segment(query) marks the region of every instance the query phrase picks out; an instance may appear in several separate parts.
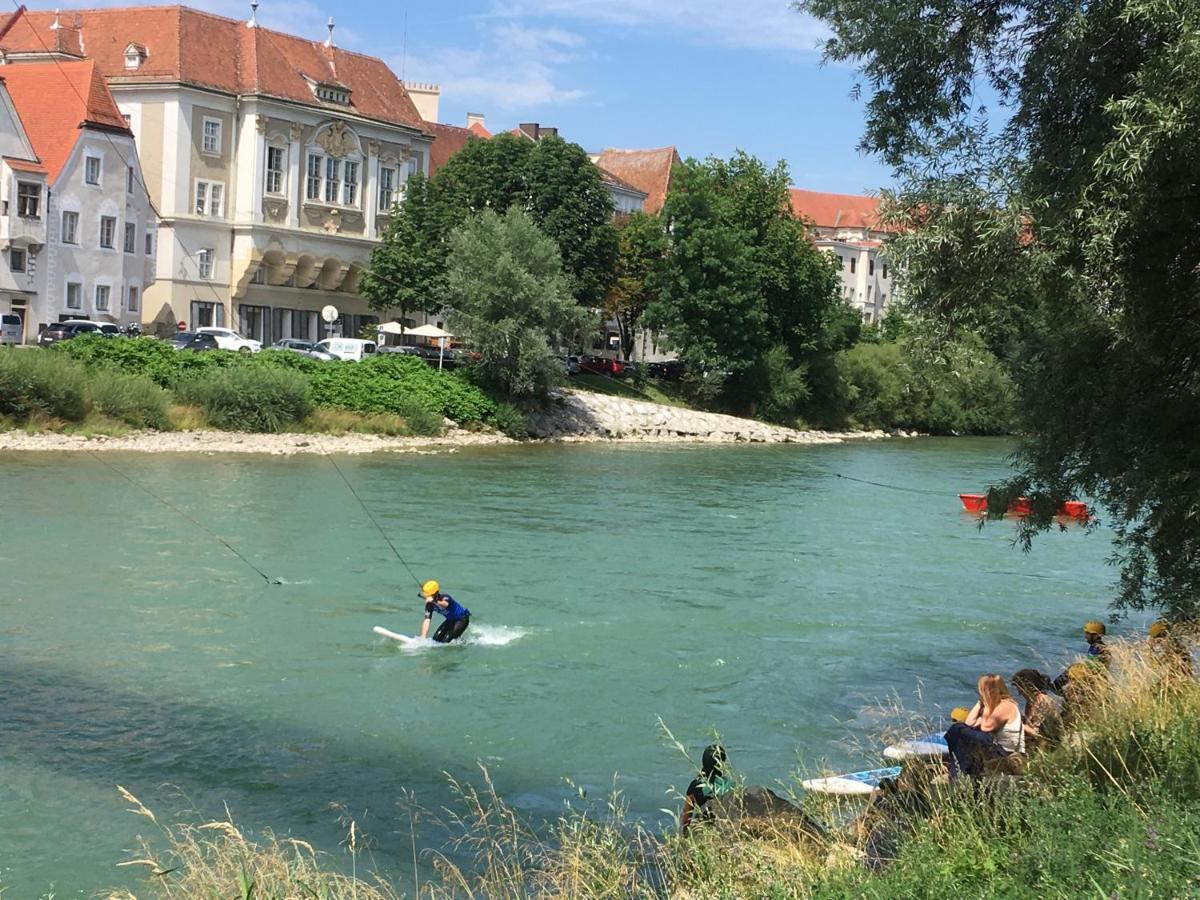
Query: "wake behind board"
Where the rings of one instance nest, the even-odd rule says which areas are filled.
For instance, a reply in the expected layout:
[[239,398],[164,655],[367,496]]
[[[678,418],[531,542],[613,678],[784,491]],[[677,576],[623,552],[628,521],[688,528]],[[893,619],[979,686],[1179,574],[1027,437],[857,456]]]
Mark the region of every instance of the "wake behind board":
[[397,641],[406,646],[412,646],[421,643],[421,639],[393,632],[381,626],[374,626],[373,631],[377,634]]
[[807,790],[822,793],[845,795],[864,795],[873,793],[883,779],[899,777],[901,767],[895,766],[802,781],[802,786]]
[[950,752],[943,733],[933,733],[918,738],[900,741],[884,749],[883,754],[886,758],[894,760],[902,760],[921,757],[939,757]]

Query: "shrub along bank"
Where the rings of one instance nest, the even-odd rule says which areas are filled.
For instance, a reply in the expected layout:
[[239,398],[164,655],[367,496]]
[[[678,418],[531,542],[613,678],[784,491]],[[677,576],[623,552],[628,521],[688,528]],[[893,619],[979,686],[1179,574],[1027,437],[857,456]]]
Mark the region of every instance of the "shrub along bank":
[[275,432],[296,428],[378,431],[391,434],[440,434],[444,417],[466,426],[498,424],[498,407],[483,391],[458,374],[437,372],[418,359],[393,353],[357,363],[314,360],[284,351],[265,351],[254,355],[220,351],[193,353],[176,351],[166,343],[148,338],[105,338],[84,336],[56,345],[52,352],[23,351],[5,354],[0,362],[0,415],[17,424],[57,421],[66,423],[115,422],[134,428],[169,429],[174,402],[198,409],[206,426],[223,430]]

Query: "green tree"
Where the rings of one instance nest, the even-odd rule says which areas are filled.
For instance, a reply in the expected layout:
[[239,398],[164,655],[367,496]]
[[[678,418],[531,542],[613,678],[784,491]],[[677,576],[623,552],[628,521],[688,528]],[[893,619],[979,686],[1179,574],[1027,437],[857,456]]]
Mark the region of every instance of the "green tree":
[[536,142],[507,133],[488,140],[472,138],[430,179],[410,178],[403,203],[394,208],[383,242],[373,251],[370,269],[362,287],[374,308],[438,309],[446,305],[446,270],[451,233],[476,212],[489,209],[502,214],[514,205],[528,212],[540,229],[558,244],[573,296],[584,305],[598,307],[612,278],[617,252],[611,200],[595,166],[580,147],[553,136]]
[[793,215],[789,202],[787,169],[782,163],[771,169],[741,151],[730,160],[688,161],[676,169],[662,216],[670,238],[670,250],[654,283],[657,295],[648,312],[646,321],[663,332],[692,372],[725,372],[724,397],[734,407],[753,411],[769,397],[763,413],[785,419],[808,392],[797,373],[815,357],[842,346],[846,308],[838,297],[834,264],[808,240],[804,224]]
[[[891,221],[905,228],[890,254],[907,265],[906,302],[912,312],[945,335],[972,328],[1013,361],[1027,433],[1011,490],[1031,492],[1038,514],[1026,524],[1026,539],[1047,526],[1058,498],[1080,495],[1100,500],[1115,531],[1121,574],[1117,608],[1165,607],[1170,617],[1195,619],[1200,611],[1200,290],[1200,5],[1194,0],[1105,0],[1087,4],[1018,0],[803,0],[798,7],[827,21],[833,29],[826,56],[859,63],[871,87],[864,146],[898,167],[901,188],[889,201]],[[997,95],[1011,116],[1001,130],[988,131],[976,90],[981,85]]]
[[450,327],[481,355],[475,369],[487,384],[503,392],[511,400],[541,397],[561,379],[562,369],[550,348],[577,341],[590,321],[590,315],[572,299],[556,244],[535,225],[528,214],[515,206],[502,216],[486,209],[460,226],[451,236],[447,284],[451,306]]
[[666,233],[658,216],[636,212],[616,225],[619,251],[615,277],[605,298],[603,309],[606,315],[616,320],[620,334],[623,358],[630,359],[633,353],[635,337],[643,315],[656,295],[655,278],[667,255],[668,245]]

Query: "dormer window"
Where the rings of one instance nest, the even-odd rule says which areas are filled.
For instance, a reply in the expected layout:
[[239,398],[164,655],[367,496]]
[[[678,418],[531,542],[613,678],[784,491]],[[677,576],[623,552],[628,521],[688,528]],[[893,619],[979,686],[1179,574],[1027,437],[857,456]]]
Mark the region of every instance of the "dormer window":
[[125,48],[124,55],[124,65],[127,70],[135,70],[139,68],[148,56],[147,48],[143,45],[135,43],[131,43]]
[[316,96],[320,101],[346,106],[350,105],[350,90],[342,86],[338,85],[323,83],[316,83],[313,87]]

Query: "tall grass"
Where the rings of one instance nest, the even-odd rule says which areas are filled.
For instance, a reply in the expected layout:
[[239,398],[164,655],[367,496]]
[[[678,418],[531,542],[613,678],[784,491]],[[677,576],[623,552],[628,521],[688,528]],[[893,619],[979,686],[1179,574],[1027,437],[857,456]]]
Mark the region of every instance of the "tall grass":
[[76,422],[86,417],[90,407],[86,391],[86,371],[82,365],[57,355],[28,350],[0,353],[0,414],[21,421],[38,415]]
[[313,409],[309,384],[301,374],[289,370],[245,367],[233,367],[182,381],[176,388],[176,394],[181,403],[201,407],[209,425],[220,430],[271,433],[282,432],[302,421]]
[[172,425],[170,415],[171,395],[147,377],[100,370],[89,374],[87,392],[95,411],[133,427],[168,431]]

